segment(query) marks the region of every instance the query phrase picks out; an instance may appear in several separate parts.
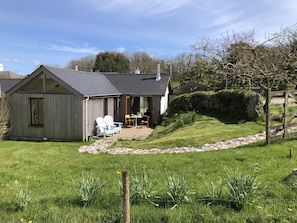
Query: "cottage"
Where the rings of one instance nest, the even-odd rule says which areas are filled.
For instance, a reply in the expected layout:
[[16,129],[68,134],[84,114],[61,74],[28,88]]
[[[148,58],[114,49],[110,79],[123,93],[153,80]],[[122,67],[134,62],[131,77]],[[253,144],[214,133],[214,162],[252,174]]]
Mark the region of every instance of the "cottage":
[[12,113],[11,124],[12,128],[9,135],[9,139],[32,140],[78,141],[85,140],[94,135],[94,127],[96,118],[108,114],[114,117],[114,120],[123,121],[126,113],[141,112],[148,110],[152,113],[152,124],[156,124],[167,108],[170,86],[170,79],[169,75],[159,75],[156,81],[156,75],[124,74],[106,74],[78,71],[41,65],[30,75],[6,92],[11,106]]

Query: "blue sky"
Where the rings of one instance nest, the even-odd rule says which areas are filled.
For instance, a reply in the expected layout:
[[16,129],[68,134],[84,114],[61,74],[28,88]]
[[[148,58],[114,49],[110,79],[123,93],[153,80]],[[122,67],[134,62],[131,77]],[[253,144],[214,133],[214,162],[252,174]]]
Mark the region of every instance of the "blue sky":
[[278,32],[283,28],[293,25],[297,22],[297,5],[296,0],[174,0],[52,0],[48,1],[36,0],[2,0],[0,7],[0,63],[4,65],[4,69],[23,75],[31,73],[41,64],[65,67],[70,60],[97,54],[103,51],[116,51],[128,53],[144,51],[155,57],[162,58],[171,58],[183,52],[190,52],[190,44],[195,42],[199,36],[206,36],[210,38],[220,38],[228,32],[234,31],[239,33],[255,29],[256,37],[260,42],[269,34]]

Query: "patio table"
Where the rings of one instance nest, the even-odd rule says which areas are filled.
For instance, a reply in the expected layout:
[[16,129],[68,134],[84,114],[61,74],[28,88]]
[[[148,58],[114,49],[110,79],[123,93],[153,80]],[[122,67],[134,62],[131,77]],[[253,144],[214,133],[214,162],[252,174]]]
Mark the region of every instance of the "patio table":
[[138,119],[143,117],[140,115],[131,115],[131,118],[134,119],[135,119],[135,128],[137,128],[138,124]]

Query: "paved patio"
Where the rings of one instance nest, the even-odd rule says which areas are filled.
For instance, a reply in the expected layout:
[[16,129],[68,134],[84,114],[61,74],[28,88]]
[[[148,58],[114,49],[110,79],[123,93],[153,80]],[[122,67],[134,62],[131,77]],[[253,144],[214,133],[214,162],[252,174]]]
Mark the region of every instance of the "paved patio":
[[146,138],[152,133],[153,129],[149,128],[148,128],[145,126],[142,127],[138,126],[140,127],[123,127],[121,132],[120,134],[116,134],[113,136],[107,138],[123,139],[136,140],[141,140]]

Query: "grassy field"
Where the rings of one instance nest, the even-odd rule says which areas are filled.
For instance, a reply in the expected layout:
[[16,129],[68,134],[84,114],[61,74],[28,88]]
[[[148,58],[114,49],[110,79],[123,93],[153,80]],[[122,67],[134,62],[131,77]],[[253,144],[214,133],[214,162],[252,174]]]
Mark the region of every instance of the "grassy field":
[[[262,142],[239,148],[227,150],[198,153],[143,155],[136,155],[80,154],[78,150],[80,146],[86,144],[82,142],[36,142],[4,141],[0,143],[0,161],[1,165],[0,174],[0,222],[122,222],[122,205],[120,187],[121,176],[119,172],[123,170],[128,170],[132,181],[140,187],[143,182],[142,188],[149,189],[149,185],[153,185],[150,202],[146,199],[141,199],[137,202],[133,202],[131,209],[131,222],[297,222],[297,205],[296,201],[297,181],[291,174],[296,165],[295,152],[297,148],[296,140],[288,140],[284,142],[276,142],[268,146]],[[170,120],[167,126],[158,127],[152,138],[142,142],[119,142],[123,144],[128,143],[136,148],[150,148],[160,144],[162,147],[184,145],[174,143],[172,139],[182,137],[186,145],[198,145],[219,140],[252,134],[264,130],[263,124],[254,122],[238,125],[233,122],[211,117],[201,116],[192,123],[181,126],[176,126]],[[241,208],[235,207],[233,201],[227,192],[229,172],[240,173],[245,176],[257,177],[258,187],[262,189],[252,205],[248,204]],[[93,203],[86,207],[82,206],[79,193],[82,176],[98,178],[107,184]],[[184,189],[189,200],[183,199],[175,207],[169,195],[168,178],[179,179],[184,176],[184,181],[180,181],[181,185],[175,189]],[[18,208],[16,195],[20,188],[32,198],[24,210]],[[288,157],[290,149],[293,151],[293,157]],[[209,198],[214,196],[218,194],[218,200]],[[143,175],[147,181],[143,181]],[[221,195],[218,193],[221,187]]]

